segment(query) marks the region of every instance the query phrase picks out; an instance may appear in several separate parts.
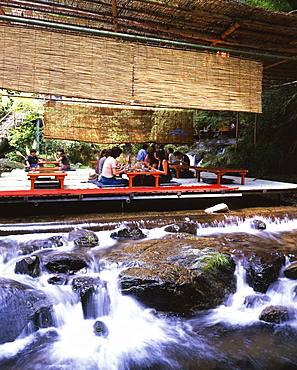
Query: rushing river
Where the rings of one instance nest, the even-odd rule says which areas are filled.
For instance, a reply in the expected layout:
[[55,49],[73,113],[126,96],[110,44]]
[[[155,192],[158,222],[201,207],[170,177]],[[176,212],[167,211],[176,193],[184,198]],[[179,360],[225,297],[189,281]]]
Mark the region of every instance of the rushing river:
[[[297,369],[297,321],[294,315],[285,323],[271,324],[259,320],[259,316],[265,307],[272,305],[287,306],[293,313],[297,308],[297,301],[293,292],[297,284],[297,280],[285,278],[283,271],[289,263],[290,253],[286,253],[286,261],[279,274],[279,278],[270,285],[266,295],[267,299],[254,306],[245,305],[246,297],[256,294],[251,286],[247,284],[243,260],[238,253],[235,257],[236,292],[228,297],[223,304],[215,308],[188,316],[165,314],[143,305],[130,296],[122,294],[119,288],[118,277],[125,266],[105,260],[104,255],[115,248],[121,248],[121,244],[110,237],[111,232],[120,228],[120,224],[98,225],[96,233],[100,241],[100,245],[88,250],[89,264],[80,273],[101,281],[95,290],[84,311],[80,298],[72,288],[71,281],[77,274],[69,276],[67,284],[57,285],[48,282],[53,274],[44,270],[40,276],[34,277],[24,274],[15,273],[16,263],[25,257],[19,253],[21,246],[28,245],[33,240],[42,240],[57,235],[62,237],[63,245],[56,248],[67,253],[75,248],[73,242],[69,240],[66,230],[75,226],[88,228],[97,226],[93,224],[68,225],[65,221],[63,224],[0,225],[2,234],[12,234],[1,237],[0,244],[2,253],[0,265],[0,278],[11,279],[42,292],[51,303],[53,322],[49,327],[37,330],[30,322],[15,340],[0,345],[0,369],[14,370],[79,369],[83,370],[166,369],[204,370],[213,369],[257,369],[284,370]],[[264,245],[286,240],[286,235],[297,232],[297,220],[262,219],[266,224],[266,230],[256,230],[252,228],[250,220],[226,220],[209,226],[197,224],[197,237],[220,237],[226,234],[231,240],[233,235],[244,234],[255,238]],[[161,227],[146,228],[142,223],[138,224],[148,239],[162,239],[169,234]],[[105,332],[100,336],[93,327],[96,322],[103,326]],[[38,228],[38,233],[30,232]],[[54,227],[56,232],[48,231]]]

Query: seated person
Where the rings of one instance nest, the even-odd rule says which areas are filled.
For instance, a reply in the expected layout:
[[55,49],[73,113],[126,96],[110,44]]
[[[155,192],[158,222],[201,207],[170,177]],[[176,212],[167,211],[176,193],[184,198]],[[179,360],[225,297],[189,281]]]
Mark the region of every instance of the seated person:
[[148,144],[143,144],[142,148],[138,151],[136,158],[136,161],[144,162],[145,158],[146,158],[147,152]]
[[182,178],[190,178],[194,177],[194,173],[189,169],[190,165],[190,160],[188,156],[179,151],[176,151],[174,154],[176,158],[176,163],[174,164],[179,164],[185,167],[181,169],[180,176]]
[[117,158],[121,155],[122,151],[119,147],[113,147],[109,152],[109,157],[107,157],[104,163],[101,175],[100,182],[101,184],[106,185],[118,185],[127,186],[128,184],[128,180],[122,179],[117,179],[116,176],[118,176],[126,172],[126,170],[124,169],[117,169],[117,163],[116,158]]
[[144,163],[147,167],[156,168],[158,164],[158,160],[156,158],[155,154],[155,150],[153,146],[150,146],[147,150],[147,154],[145,158]]
[[95,171],[98,176],[98,178],[99,180],[102,172],[102,171],[104,163],[106,159],[109,155],[109,150],[107,149],[103,149],[101,152],[96,164]]
[[171,147],[169,147],[167,151],[168,151],[168,163],[170,164],[174,164],[176,162],[176,158],[173,152],[173,148]]
[[60,170],[65,171],[70,169],[70,162],[68,158],[65,153],[64,149],[59,149],[57,153],[57,160],[59,163]]
[[171,181],[172,177],[170,172],[169,169],[168,161],[166,159],[166,154],[164,150],[163,149],[156,151],[156,157],[158,160],[157,170],[161,171],[163,173],[160,175],[159,182],[162,183],[167,183]]
[[37,157],[37,153],[35,149],[31,149],[30,152],[30,153],[25,159],[25,167],[26,171],[29,171],[30,169],[37,168],[39,165],[39,158]]

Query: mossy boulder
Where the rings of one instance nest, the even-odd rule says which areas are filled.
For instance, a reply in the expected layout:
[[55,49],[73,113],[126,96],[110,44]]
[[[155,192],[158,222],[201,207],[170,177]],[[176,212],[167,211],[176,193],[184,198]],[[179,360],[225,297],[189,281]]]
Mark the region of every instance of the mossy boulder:
[[219,252],[214,249],[206,247],[202,244],[203,238],[199,240],[169,238],[161,240],[152,240],[128,246],[110,254],[106,257],[111,261],[126,264],[128,268],[120,274],[120,285],[123,293],[132,295],[146,305],[165,312],[184,313],[190,313],[200,310],[213,308],[223,303],[228,295],[236,291],[236,282],[234,274],[235,266],[234,262],[229,254]]
[[69,233],[68,238],[69,241],[73,241],[74,245],[79,248],[84,247],[90,248],[95,247],[99,244],[99,240],[96,234],[92,231],[84,229],[75,229]]

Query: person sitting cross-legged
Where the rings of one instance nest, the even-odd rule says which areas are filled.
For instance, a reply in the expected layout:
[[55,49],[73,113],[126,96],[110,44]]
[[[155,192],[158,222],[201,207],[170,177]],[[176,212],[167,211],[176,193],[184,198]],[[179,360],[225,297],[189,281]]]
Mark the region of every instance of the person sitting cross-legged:
[[160,180],[159,178],[160,183],[168,183],[171,181],[172,177],[171,172],[170,174],[168,162],[166,158],[166,155],[165,150],[161,149],[156,152],[156,157],[158,161],[157,170],[161,171]]
[[35,149],[31,149],[30,152],[30,153],[25,159],[25,170],[28,171],[32,169],[37,168],[39,165],[39,159],[37,155],[37,153]]
[[57,160],[59,163],[60,170],[64,171],[66,170],[70,170],[70,162],[68,158],[65,153],[64,149],[59,149],[57,152]]
[[109,155],[106,159],[104,163],[101,175],[100,182],[103,185],[118,185],[127,186],[129,181],[121,178],[119,179],[115,177],[118,176],[124,173],[126,169],[117,169],[117,163],[116,158],[117,158],[121,155],[122,151],[119,147],[114,147],[109,151]]

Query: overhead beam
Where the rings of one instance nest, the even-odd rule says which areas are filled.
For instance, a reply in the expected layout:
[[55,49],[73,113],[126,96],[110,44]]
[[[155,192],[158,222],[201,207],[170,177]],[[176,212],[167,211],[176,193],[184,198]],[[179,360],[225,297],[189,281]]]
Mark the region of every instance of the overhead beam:
[[[142,42],[174,47],[178,47],[215,52],[219,51],[217,47],[181,41],[165,39],[162,38],[142,36],[143,35],[130,34],[119,32],[108,31],[100,29],[55,22],[23,17],[7,15],[0,15],[0,21],[12,22],[26,25],[44,27],[53,29],[70,31],[96,35],[102,37],[120,38],[124,40],[128,40],[134,42]],[[283,60],[285,58],[288,60],[297,61],[297,56],[288,56],[280,54],[265,53],[252,50],[244,50],[228,48],[221,48],[220,46],[219,50],[225,52],[229,52],[235,55],[235,54],[243,56],[256,57],[264,57],[270,59],[279,59]]]
[[[124,32],[130,28],[132,32],[144,32],[148,36],[156,37],[156,33],[159,34],[157,37],[163,37],[167,38],[169,35],[175,39],[183,38],[184,42],[198,43],[202,42],[209,43],[219,43],[219,40],[215,39],[192,28],[182,28],[174,27],[174,25],[168,26],[165,19],[157,21],[147,21],[140,19],[136,20],[130,17],[125,16],[123,18],[119,15],[117,19],[117,24]],[[49,5],[49,2],[45,8],[43,5],[38,5],[38,9],[29,5],[32,1],[17,0],[18,5],[12,5],[12,2],[8,2],[9,7],[15,7],[22,6],[22,9],[33,10],[35,13],[35,17],[39,19],[44,14],[48,14],[46,21],[51,21],[51,15],[65,15],[80,20],[78,21],[86,20],[94,22],[101,22],[112,26],[114,22],[113,16],[100,13],[87,12],[62,6],[64,8],[58,10]],[[241,48],[242,50],[251,49],[260,50],[264,52],[278,52],[296,55],[297,53],[297,48],[295,52],[292,48],[287,49],[285,48],[280,49],[276,47],[259,43],[257,46],[233,40],[224,39],[224,46],[236,49]],[[82,22],[77,26],[85,26]],[[96,25],[89,25],[89,27],[96,27]],[[0,0],[0,5],[4,2]]]
[[241,25],[237,22],[235,22],[235,23],[229,26],[221,35],[218,40],[213,41],[211,45],[214,46],[220,43],[223,43],[225,39],[237,30],[240,26]]
[[286,59],[281,61],[268,65],[263,67],[264,70],[267,70],[272,68],[283,64],[288,62],[288,59]]

